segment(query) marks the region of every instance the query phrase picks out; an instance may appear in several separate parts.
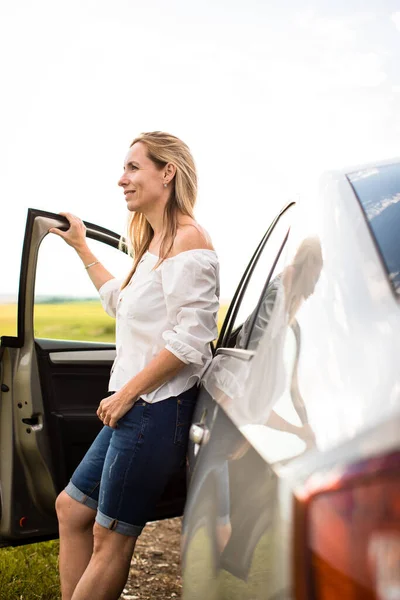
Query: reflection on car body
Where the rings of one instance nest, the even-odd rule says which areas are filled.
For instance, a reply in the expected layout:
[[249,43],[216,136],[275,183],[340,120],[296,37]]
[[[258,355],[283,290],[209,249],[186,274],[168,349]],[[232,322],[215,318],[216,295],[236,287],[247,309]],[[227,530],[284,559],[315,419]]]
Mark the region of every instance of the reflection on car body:
[[[400,588],[400,522],[398,510],[399,489],[400,376],[398,368],[400,309],[397,302],[400,243],[398,233],[400,222],[400,166],[396,162],[326,175],[317,199],[305,216],[299,208],[291,209],[291,229],[287,239],[282,231],[258,296],[253,298],[253,310],[221,336],[212,365],[204,375],[195,417],[208,429],[207,443],[190,446],[191,478],[183,529],[184,600],[208,596],[214,599],[333,599],[340,598],[388,600],[396,597]],[[303,256],[303,270],[297,267]]]
[[[265,380],[267,384],[273,381],[280,383],[272,389],[267,386],[261,386],[258,394],[250,393],[252,387],[246,387],[251,380],[251,370],[258,367],[256,361],[242,361],[243,369],[228,374],[230,356],[217,355],[218,367],[212,370],[211,376],[203,379],[204,386],[224,409],[238,428],[251,424],[264,424],[271,428],[298,435],[304,439],[303,429],[307,428],[308,438],[313,439],[309,431],[304,405],[299,394],[294,370],[291,385],[293,404],[303,426],[293,425],[273,410],[274,398],[284,388],[281,380],[285,377],[282,353],[287,328],[292,327],[296,343],[296,359],[299,353],[300,329],[295,319],[296,312],[303,300],[309,297],[313,291],[322,266],[322,256],[318,239],[310,238],[303,242],[292,263],[284,271],[268,283],[257,308],[242,325],[236,339],[235,347],[254,351],[262,344],[259,354],[268,368]],[[224,411],[219,411],[215,425],[219,432],[218,439],[212,438],[206,449],[207,458],[202,460],[203,472],[196,477],[196,488],[204,494],[204,486],[207,480],[212,481],[212,487],[216,502],[215,525],[215,550],[219,555],[223,554],[224,569],[246,581],[252,564],[252,553],[271,522],[265,509],[266,500],[276,484],[274,472],[266,466],[250,446],[246,438],[230,425]],[[192,521],[191,506],[198,500],[192,487],[191,500],[186,509],[185,523]],[[231,554],[235,544],[235,539],[242,547],[243,560],[238,563]],[[247,520],[236,504],[243,505],[243,490],[245,490]],[[259,478],[261,470],[267,485],[262,485]],[[257,515],[257,522],[250,523],[253,515]],[[234,509],[230,512],[230,495]],[[238,396],[240,382],[242,395]],[[269,334],[260,341],[268,329]],[[228,550],[223,552],[230,541]],[[254,464],[258,469],[253,472]],[[269,582],[265,579],[263,585]]]

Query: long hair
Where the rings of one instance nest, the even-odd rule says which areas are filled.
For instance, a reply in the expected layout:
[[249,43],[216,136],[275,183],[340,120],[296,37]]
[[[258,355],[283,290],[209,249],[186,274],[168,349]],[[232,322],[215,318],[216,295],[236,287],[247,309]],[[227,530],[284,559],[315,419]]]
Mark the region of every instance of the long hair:
[[[163,224],[166,229],[160,245],[160,256],[154,269],[158,267],[168,255],[173,245],[177,230],[178,212],[194,218],[193,210],[197,196],[197,176],[194,161],[188,146],[178,138],[168,133],[156,131],[141,134],[133,140],[130,147],[139,142],[146,146],[147,156],[160,170],[171,162],[176,168],[176,173],[171,182],[171,192],[165,207],[163,218]],[[154,235],[154,231],[143,213],[137,212],[131,212],[128,218],[126,234],[126,242],[129,254],[133,257],[133,266],[121,287],[121,290],[128,284],[142,257],[149,247]],[[121,239],[120,246],[124,245]]]
[[307,299],[313,292],[320,275],[323,265],[323,261],[321,245],[319,238],[315,237],[309,237],[304,239],[298,248],[290,267],[292,271],[292,277],[289,294],[287,299],[288,307],[289,323],[293,319],[303,299]]

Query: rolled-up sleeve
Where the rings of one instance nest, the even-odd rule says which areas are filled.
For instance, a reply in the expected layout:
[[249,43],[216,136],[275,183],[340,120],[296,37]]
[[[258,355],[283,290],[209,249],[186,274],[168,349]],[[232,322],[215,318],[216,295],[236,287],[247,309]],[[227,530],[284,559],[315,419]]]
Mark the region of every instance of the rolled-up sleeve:
[[192,363],[201,365],[205,365],[210,356],[210,349],[209,345],[217,336],[217,320],[219,305],[219,264],[216,255],[205,253],[200,252],[184,252],[162,263],[161,267],[163,292],[165,298],[169,328],[163,332],[162,337],[166,343],[165,348],[186,364]]
[[116,309],[118,297],[120,292],[120,288],[122,281],[119,279],[114,278],[109,280],[100,287],[98,291],[99,291],[100,299],[103,307],[107,314],[114,318],[116,317]]

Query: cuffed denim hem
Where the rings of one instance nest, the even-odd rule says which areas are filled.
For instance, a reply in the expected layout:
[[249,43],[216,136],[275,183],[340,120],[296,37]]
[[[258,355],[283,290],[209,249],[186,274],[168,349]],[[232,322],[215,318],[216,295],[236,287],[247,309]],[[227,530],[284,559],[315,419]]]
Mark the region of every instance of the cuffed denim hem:
[[85,494],[80,490],[70,481],[66,487],[65,491],[70,497],[92,509],[97,510],[98,502],[89,496]]
[[133,525],[122,521],[117,519],[114,519],[104,514],[98,510],[97,512],[96,519],[95,519],[98,524],[110,530],[115,531],[126,536],[139,537],[145,525]]

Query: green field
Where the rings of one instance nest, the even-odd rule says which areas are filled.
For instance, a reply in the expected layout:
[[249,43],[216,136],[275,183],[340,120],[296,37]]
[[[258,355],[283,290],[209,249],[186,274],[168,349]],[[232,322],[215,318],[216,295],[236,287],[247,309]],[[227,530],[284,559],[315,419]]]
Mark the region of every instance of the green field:
[[[36,338],[42,338],[106,342],[115,342],[115,320],[106,314],[98,300],[91,301],[49,304],[51,303],[36,304],[34,311],[34,332]],[[0,336],[15,336],[17,327],[17,306],[13,304],[0,305]],[[220,330],[228,305],[221,305],[218,317],[218,332]]]
[[[93,301],[50,304],[45,303],[35,305],[34,314],[34,329],[35,337],[42,338],[111,342],[115,342],[115,320],[107,315],[98,301]],[[0,335],[16,335],[16,305],[0,305]]]

